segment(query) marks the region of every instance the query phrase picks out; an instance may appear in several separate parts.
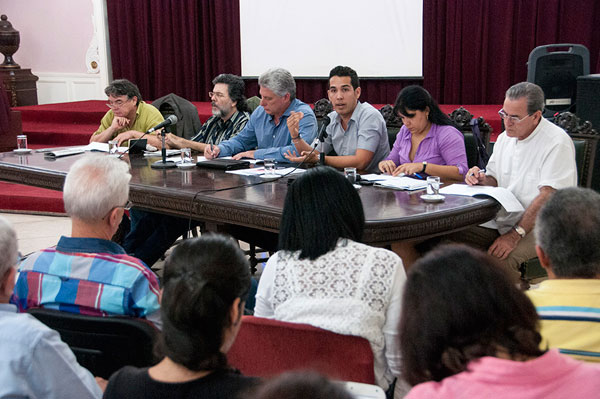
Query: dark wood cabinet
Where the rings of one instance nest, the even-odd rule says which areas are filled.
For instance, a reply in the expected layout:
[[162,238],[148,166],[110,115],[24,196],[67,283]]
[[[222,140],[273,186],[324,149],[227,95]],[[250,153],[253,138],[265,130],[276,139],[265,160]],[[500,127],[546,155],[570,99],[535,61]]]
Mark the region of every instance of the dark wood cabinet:
[[0,78],[4,85],[9,101],[11,107],[29,105],[38,105],[37,92],[37,88],[36,83],[39,78],[31,73],[31,69],[11,68],[0,68]]

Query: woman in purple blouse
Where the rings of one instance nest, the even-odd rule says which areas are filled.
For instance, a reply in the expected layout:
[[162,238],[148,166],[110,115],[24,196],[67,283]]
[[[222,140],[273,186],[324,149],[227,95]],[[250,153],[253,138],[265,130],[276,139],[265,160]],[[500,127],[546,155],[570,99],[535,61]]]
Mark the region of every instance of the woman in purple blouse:
[[463,134],[457,130],[450,118],[442,112],[436,102],[424,88],[413,84],[400,91],[395,103],[394,110],[401,118],[403,123],[389,156],[379,163],[379,169],[384,173],[395,175],[402,173],[408,175],[419,173],[438,176],[444,179],[462,180],[468,168]]

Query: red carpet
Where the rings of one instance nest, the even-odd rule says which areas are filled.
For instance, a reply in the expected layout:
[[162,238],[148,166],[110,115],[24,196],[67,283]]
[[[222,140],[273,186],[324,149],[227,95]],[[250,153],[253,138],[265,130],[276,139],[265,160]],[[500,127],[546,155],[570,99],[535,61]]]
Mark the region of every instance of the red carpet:
[[[23,131],[28,137],[29,147],[34,148],[55,147],[87,144],[92,133],[98,128],[101,119],[107,111],[106,101],[91,100],[68,103],[61,103],[32,106],[15,107],[14,109],[21,111]],[[0,182],[0,210],[34,211],[39,212],[64,213],[61,192],[14,184]],[[502,105],[465,105],[464,107],[476,117],[482,116],[492,126],[493,130],[491,141],[494,141],[501,130],[501,123],[497,112]],[[201,122],[205,122],[211,115],[211,105],[207,102],[192,102],[198,109]],[[439,105],[444,112],[450,113],[460,105]],[[377,108],[384,106],[375,104]]]

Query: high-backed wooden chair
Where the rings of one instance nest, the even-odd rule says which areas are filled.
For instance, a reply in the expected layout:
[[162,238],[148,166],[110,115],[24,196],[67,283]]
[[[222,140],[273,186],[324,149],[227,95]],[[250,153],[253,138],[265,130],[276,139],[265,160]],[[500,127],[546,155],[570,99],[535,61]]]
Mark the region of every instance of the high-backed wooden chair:
[[387,128],[389,145],[391,150],[396,139],[398,133],[403,124],[401,119],[398,115],[393,112],[393,105],[388,104],[379,109],[386,123]]
[[234,344],[227,356],[230,364],[239,369],[243,374],[253,376],[271,376],[285,371],[312,369],[334,379],[374,384],[373,353],[368,341],[361,337],[342,335],[308,325],[284,322],[251,316],[243,316],[241,328]]
[[330,101],[326,98],[322,98],[315,102],[313,110],[317,119],[318,129],[320,129],[322,122],[323,118],[333,111],[333,107]]
[[576,157],[578,177],[578,186],[587,188],[591,187],[593,168],[595,160],[596,149],[600,135],[592,126],[591,122],[587,121],[582,121],[574,114],[570,112],[563,112],[553,117],[553,122],[562,128],[572,137],[576,152]]

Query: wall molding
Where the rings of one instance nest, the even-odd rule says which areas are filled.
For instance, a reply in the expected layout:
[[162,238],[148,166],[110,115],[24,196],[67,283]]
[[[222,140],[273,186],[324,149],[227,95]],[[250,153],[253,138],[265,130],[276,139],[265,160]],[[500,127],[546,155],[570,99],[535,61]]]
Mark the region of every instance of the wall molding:
[[67,102],[90,100],[105,100],[103,79],[100,74],[73,73],[39,72],[34,72],[39,78],[37,83],[38,99],[38,104],[43,104]]

